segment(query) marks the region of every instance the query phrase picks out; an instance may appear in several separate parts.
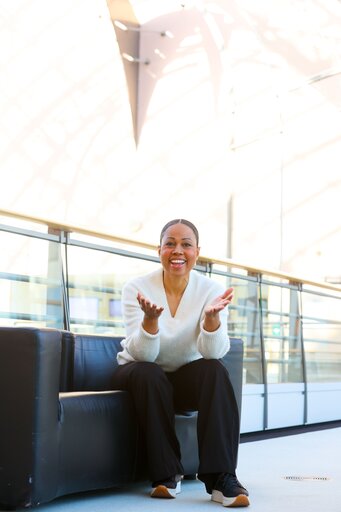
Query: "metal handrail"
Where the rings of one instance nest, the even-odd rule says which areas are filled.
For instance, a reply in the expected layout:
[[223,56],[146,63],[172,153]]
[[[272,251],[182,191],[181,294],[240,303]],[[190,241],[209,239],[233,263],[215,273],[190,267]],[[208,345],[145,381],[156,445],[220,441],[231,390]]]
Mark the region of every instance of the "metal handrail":
[[[50,229],[63,231],[67,233],[77,233],[83,235],[107,240],[112,242],[131,246],[135,246],[149,250],[153,250],[157,251],[157,245],[147,243],[140,241],[117,236],[101,231],[97,231],[80,226],[58,222],[53,220],[4,209],[0,209],[0,216],[8,217],[47,226]],[[321,281],[316,281],[312,279],[302,278],[295,275],[273,269],[269,269],[235,261],[231,259],[220,259],[203,255],[199,257],[200,263],[208,265],[219,265],[231,268],[244,269],[250,274],[264,275],[285,280],[292,283],[317,287],[341,293],[341,287],[336,285]]]

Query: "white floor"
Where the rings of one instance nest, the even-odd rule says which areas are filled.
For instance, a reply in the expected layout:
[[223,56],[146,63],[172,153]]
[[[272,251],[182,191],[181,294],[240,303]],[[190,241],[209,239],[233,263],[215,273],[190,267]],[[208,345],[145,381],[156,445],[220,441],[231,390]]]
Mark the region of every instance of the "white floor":
[[[246,510],[253,512],[341,512],[341,428],[333,429],[241,444],[239,455],[239,464],[237,473],[240,480],[249,490],[251,506]],[[210,496],[206,494],[202,483],[198,481],[183,481],[181,494],[173,500],[150,499],[148,483],[135,485],[119,490],[93,493],[61,498],[38,508],[39,512],[109,512],[113,510],[128,512],[165,512],[183,511],[206,512],[217,510],[221,505],[210,501]],[[301,477],[301,480],[291,480],[284,477]]]

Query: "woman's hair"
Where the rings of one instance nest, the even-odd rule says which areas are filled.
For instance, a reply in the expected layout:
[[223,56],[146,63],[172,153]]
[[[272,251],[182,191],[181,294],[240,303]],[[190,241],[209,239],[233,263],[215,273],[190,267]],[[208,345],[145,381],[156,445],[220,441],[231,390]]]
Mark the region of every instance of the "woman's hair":
[[198,246],[199,244],[199,234],[197,229],[194,224],[189,221],[185,219],[174,219],[170,221],[162,228],[160,236],[160,244],[162,243],[162,239],[166,230],[171,226],[179,223],[184,224],[190,228],[193,232],[195,236],[197,244]]

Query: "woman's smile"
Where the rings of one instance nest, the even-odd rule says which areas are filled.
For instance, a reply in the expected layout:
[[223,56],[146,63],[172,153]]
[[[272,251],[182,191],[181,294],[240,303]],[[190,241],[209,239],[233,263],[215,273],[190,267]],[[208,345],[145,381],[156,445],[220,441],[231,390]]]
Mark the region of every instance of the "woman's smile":
[[173,268],[181,268],[184,264],[185,266],[186,260],[184,259],[173,259],[169,261],[171,262],[170,263]]

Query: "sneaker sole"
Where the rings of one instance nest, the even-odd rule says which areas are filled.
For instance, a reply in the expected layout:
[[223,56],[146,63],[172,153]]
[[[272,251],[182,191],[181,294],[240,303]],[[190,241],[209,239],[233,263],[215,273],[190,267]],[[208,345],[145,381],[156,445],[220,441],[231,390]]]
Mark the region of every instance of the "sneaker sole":
[[154,498],[169,499],[176,498],[176,494],[179,494],[181,491],[181,482],[177,482],[177,485],[175,489],[169,488],[163,485],[158,485],[157,487],[153,488],[150,495]]
[[249,500],[247,496],[243,494],[241,494],[235,497],[225,497],[220,491],[214,490],[213,490],[211,498],[212,501],[220,503],[225,507],[246,507],[250,505],[250,504]]

